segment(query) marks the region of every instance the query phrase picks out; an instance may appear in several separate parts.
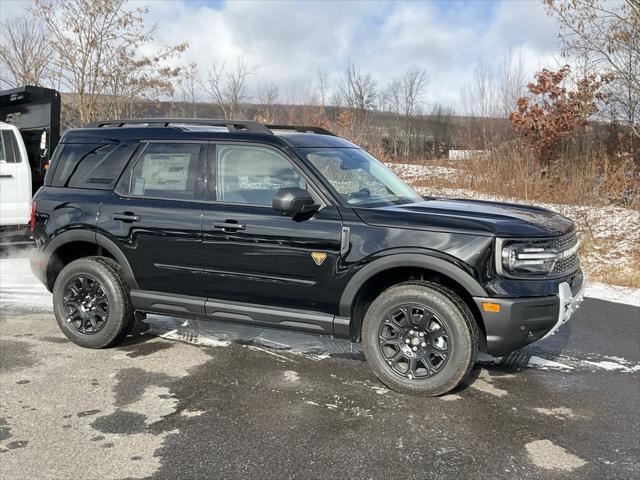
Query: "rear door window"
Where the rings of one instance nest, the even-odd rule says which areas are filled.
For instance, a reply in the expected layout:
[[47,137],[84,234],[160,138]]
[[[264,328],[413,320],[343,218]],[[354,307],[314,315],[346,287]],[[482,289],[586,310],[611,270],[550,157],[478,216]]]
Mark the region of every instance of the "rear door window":
[[131,196],[153,198],[180,200],[203,200],[206,187],[204,172],[204,165],[207,149],[207,144],[185,143],[151,143],[145,149],[132,170],[125,193]]

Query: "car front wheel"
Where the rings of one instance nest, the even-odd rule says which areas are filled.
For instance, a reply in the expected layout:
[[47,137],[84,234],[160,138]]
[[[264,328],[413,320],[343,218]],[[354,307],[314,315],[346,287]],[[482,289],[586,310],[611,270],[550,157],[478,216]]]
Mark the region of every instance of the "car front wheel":
[[458,386],[472,368],[475,361],[477,348],[476,325],[469,309],[462,299],[452,291],[440,285],[429,282],[408,282],[388,288],[371,304],[365,315],[362,334],[365,355],[375,374],[384,384],[395,390],[407,393],[417,393],[429,396],[441,395]]

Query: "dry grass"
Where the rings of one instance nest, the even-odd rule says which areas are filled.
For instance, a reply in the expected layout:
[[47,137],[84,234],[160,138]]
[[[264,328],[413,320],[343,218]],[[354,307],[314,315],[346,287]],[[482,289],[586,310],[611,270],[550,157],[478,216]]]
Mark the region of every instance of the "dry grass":
[[616,262],[603,265],[595,271],[589,271],[589,264],[586,265],[589,276],[588,278],[602,283],[626,287],[640,288],[640,253],[632,254],[631,265],[626,265]]
[[612,159],[605,153],[579,158],[561,158],[543,166],[527,151],[518,147],[507,145],[491,152],[486,158],[475,158],[466,163],[458,178],[460,184],[459,188],[468,188],[481,192],[531,201],[560,204],[597,206],[610,205],[623,205],[630,208],[640,209],[640,170],[631,158],[622,158]]

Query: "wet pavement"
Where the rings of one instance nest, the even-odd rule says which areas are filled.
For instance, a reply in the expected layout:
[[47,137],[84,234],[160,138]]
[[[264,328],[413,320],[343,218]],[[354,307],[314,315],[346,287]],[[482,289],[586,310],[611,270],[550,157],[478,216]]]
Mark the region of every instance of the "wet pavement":
[[388,390],[374,378],[356,345],[328,338],[206,321],[187,322],[163,317],[150,318],[151,331],[133,334],[118,348],[96,351],[76,347],[59,332],[54,317],[45,306],[1,305],[0,317],[0,479],[67,478],[86,479],[325,478],[373,479],[382,478],[516,478],[549,479],[598,478],[633,479],[640,477],[640,308],[587,298],[575,317],[554,336],[501,363],[483,356],[464,386],[441,398],[406,396]]

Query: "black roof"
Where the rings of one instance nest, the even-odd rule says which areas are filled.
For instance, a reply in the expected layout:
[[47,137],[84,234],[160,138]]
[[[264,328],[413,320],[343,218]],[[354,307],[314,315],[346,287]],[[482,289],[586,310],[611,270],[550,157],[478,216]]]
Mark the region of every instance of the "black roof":
[[255,121],[239,120],[193,119],[166,119],[128,119],[92,122],[87,128],[80,128],[67,131],[61,141],[63,143],[116,143],[140,140],[229,140],[265,143],[274,146],[290,145],[294,147],[312,147],[357,148],[354,144],[333,134],[327,130],[317,127],[279,125],[265,126]]

